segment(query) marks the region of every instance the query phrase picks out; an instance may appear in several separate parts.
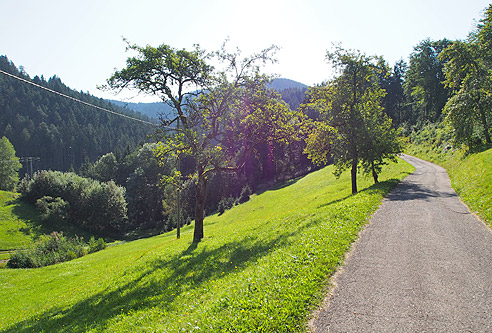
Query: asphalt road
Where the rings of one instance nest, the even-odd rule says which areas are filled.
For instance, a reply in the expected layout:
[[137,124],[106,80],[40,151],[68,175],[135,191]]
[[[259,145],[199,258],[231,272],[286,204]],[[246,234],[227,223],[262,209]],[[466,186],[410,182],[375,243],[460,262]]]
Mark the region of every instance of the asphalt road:
[[468,210],[451,187],[446,171],[437,165],[404,154],[403,159],[416,166],[416,171],[404,180],[390,193],[363,232],[342,267],[333,279],[335,285],[323,306],[310,323],[311,329],[317,332],[492,332],[492,232]]

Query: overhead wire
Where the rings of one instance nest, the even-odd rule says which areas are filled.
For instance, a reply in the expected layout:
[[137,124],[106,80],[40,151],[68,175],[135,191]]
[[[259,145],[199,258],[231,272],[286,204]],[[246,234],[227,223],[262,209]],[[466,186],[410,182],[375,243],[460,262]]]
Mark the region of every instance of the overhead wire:
[[157,126],[157,124],[155,123],[136,118],[120,113],[89,103],[73,97],[43,86],[22,78],[7,72],[0,70],[0,73],[16,79],[23,82],[37,87],[66,98],[80,103],[103,111],[112,114],[143,123],[148,125]]

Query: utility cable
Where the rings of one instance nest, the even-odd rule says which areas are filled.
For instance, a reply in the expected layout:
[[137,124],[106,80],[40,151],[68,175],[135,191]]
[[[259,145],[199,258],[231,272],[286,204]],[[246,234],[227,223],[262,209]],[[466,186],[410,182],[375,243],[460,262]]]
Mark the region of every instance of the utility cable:
[[67,95],[59,92],[24,79],[9,73],[2,70],[0,70],[0,73],[4,74],[8,76],[37,87],[66,98],[80,103],[85,105],[90,106],[103,111],[132,120],[140,122],[148,125],[157,126],[157,124],[147,121],[136,118],[123,114],[104,108],[98,106],[81,100]]

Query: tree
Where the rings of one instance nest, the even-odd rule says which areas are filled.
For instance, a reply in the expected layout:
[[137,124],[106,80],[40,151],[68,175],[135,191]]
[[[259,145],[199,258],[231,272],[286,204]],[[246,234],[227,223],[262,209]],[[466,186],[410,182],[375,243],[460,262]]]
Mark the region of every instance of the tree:
[[117,177],[117,172],[118,164],[115,155],[111,152],[100,157],[94,164],[92,170],[92,178],[93,178],[102,182],[106,182],[112,180],[114,181]]
[[208,56],[197,44],[192,52],[184,49],[178,50],[164,44],[157,47],[148,46],[143,47],[128,44],[127,50],[137,51],[138,56],[128,58],[126,62],[127,67],[114,73],[107,81],[109,88],[115,89],[133,88],[143,92],[155,95],[159,97],[173,108],[177,114],[177,118],[186,129],[187,121],[184,109],[190,96],[196,95],[192,88],[201,89],[205,87],[209,81],[213,68],[206,63]]
[[447,119],[451,124],[454,129],[454,139],[456,144],[466,143],[471,148],[475,142],[484,140],[488,143],[491,143],[489,123],[492,118],[492,114],[490,110],[491,101],[490,94],[491,92],[490,87],[492,83],[486,64],[480,54],[479,49],[475,43],[471,42],[456,41],[441,53],[441,60],[446,61],[444,69],[446,76],[446,85],[453,90],[454,94],[447,102],[445,108]]
[[379,73],[380,79],[380,87],[386,91],[386,95],[382,98],[382,106],[384,107],[384,111],[393,121],[393,125],[397,128],[401,126],[407,120],[406,103],[406,99],[403,87],[405,73],[407,69],[407,65],[402,59],[401,61],[396,62],[391,71],[382,60],[380,65],[384,69]]
[[492,54],[490,50],[492,43],[492,4],[486,11],[484,16],[473,32],[469,36],[466,41],[457,41],[448,46],[441,54],[440,58],[444,63],[445,85],[455,93],[446,104],[445,110],[449,121],[454,129],[454,141],[459,144],[464,143],[468,144],[470,148],[477,142],[481,142],[492,143],[490,133],[490,124],[492,120],[491,104],[492,106],[491,91],[492,79],[490,73],[490,68],[492,64]]
[[435,122],[440,120],[442,110],[450,95],[449,90],[444,86],[443,82],[445,78],[443,72],[443,63],[439,60],[438,56],[451,42],[445,39],[437,41],[433,41],[426,39],[420,43],[414,48],[414,52],[410,56],[410,60],[409,67],[406,73],[404,86],[405,94],[411,106],[413,116],[409,120],[412,125],[423,125],[427,122]]
[[[391,128],[391,120],[384,114],[381,105],[381,100],[385,93],[379,86],[378,74],[381,70],[377,65],[379,60],[373,57],[369,57],[357,51],[345,50],[338,46],[331,52],[327,52],[327,60],[331,62],[340,73],[338,77],[320,86],[312,88],[308,91],[308,102],[303,108],[314,108],[320,113],[322,121],[308,137],[306,151],[311,159],[318,164],[327,162],[332,157],[336,167],[335,175],[339,176],[344,169],[351,168],[352,194],[357,193],[357,171],[360,163],[366,166],[366,170],[371,171],[375,181],[383,163],[383,159],[392,156],[400,151],[399,145],[396,140],[396,131]],[[382,137],[388,138],[387,142]]]
[[[109,86],[113,88],[133,87],[141,91],[158,95],[175,109],[178,126],[169,129],[169,122],[162,120],[162,138],[155,153],[163,161],[171,154],[180,160],[180,156],[189,156],[195,161],[195,167],[186,176],[178,168],[173,175],[164,177],[164,181],[181,188],[184,175],[195,183],[195,217],[194,242],[200,241],[203,237],[203,223],[208,177],[215,172],[236,172],[241,169],[247,151],[254,151],[260,142],[272,142],[278,140],[287,140],[295,122],[295,117],[286,104],[280,101],[279,95],[267,91],[265,77],[259,74],[258,64],[271,60],[271,55],[277,47],[271,47],[249,57],[240,60],[240,52],[230,53],[224,49],[214,54],[226,68],[221,71],[214,71],[207,61],[211,57],[196,47],[195,51],[177,50],[163,44],[157,48],[132,46],[130,48],[138,52],[138,57],[127,59],[127,68],[116,72],[108,81]],[[260,116],[259,108],[277,116],[266,120]],[[254,137],[253,132],[262,134]],[[290,138],[295,137],[292,132]],[[264,130],[258,130],[261,126]]]
[[[378,183],[378,175],[381,171],[383,165],[386,165],[388,160],[396,162],[396,155],[402,152],[402,143],[398,136],[398,132],[392,125],[392,119],[388,117],[383,108],[377,103],[371,103],[365,106],[363,114],[366,137],[363,142],[361,152],[362,165],[364,169],[365,173],[371,174],[375,183]],[[374,101],[378,101],[376,95]]]
[[163,209],[163,202],[166,198],[163,191],[160,188],[161,174],[167,174],[171,172],[171,167],[174,163],[170,161],[164,165],[160,167],[159,162],[154,153],[157,144],[153,144],[147,143],[132,153],[125,157],[118,170],[121,174],[125,175],[126,198],[128,205],[128,216],[130,224],[135,227],[142,228],[157,228],[163,226],[166,215]]
[[13,191],[16,185],[19,181],[19,177],[18,172],[22,166],[20,162],[19,163],[19,158],[15,156],[15,150],[13,146],[5,136],[0,139],[0,190]]
[[38,205],[41,208],[50,202],[61,208],[66,215],[68,222],[72,223],[92,232],[103,234],[114,237],[121,237],[128,230],[127,205],[125,199],[125,188],[116,185],[113,181],[104,183],[91,179],[81,177],[71,172],[67,173],[43,170],[34,174],[33,178],[24,178],[19,187],[22,194],[21,198],[32,204],[36,204],[42,198]]

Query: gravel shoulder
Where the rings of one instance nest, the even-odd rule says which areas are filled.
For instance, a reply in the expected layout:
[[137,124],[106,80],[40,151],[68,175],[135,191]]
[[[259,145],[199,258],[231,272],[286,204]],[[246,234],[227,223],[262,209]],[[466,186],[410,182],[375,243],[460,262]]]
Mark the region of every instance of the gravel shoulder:
[[416,167],[415,172],[404,180],[385,198],[381,207],[373,216],[341,268],[332,280],[334,286],[320,310],[315,313],[310,323],[311,330],[315,332],[394,332],[463,331],[467,332],[492,331],[492,233],[461,201],[452,188],[446,170],[434,164],[404,154],[403,159]]

